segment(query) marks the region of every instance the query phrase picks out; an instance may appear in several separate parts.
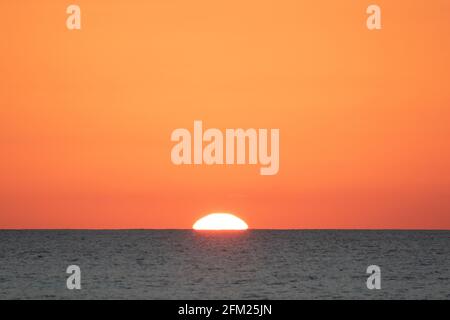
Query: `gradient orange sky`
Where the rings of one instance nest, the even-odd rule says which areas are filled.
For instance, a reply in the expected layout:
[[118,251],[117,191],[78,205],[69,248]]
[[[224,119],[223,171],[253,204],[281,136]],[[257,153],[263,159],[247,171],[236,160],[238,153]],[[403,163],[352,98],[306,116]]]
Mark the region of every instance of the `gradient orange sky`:
[[[393,228],[450,229],[450,4],[449,0],[366,1],[229,0],[225,1],[197,0],[33,1],[17,0],[0,2],[0,228],[190,228],[197,218],[211,212],[232,212],[244,219],[251,228]],[[280,128],[280,172],[274,176],[259,176],[259,166],[174,166],[170,159],[170,133],[177,128],[192,128],[193,120],[202,120],[206,128]],[[373,2],[381,6],[383,30],[370,32],[366,27],[366,7]],[[82,31],[66,30],[66,7],[73,3],[80,5],[82,12]]]

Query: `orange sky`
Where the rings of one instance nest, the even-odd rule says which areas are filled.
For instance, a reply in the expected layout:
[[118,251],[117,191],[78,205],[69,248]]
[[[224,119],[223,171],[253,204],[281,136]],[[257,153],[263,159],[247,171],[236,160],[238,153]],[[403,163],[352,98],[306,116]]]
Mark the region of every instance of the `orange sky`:
[[[33,1],[17,0],[0,2],[0,228],[190,228],[196,219],[210,212],[221,211],[236,213],[253,228],[450,228],[450,2],[446,0],[373,1],[221,0],[157,0]],[[170,160],[170,133],[177,128],[192,128],[193,120],[202,120],[206,128],[280,128],[280,172],[274,176],[259,176],[259,166],[174,166]],[[366,7],[374,2],[382,7],[382,31],[370,31],[365,27]],[[72,3],[80,4],[82,12],[82,31],[66,30],[66,7]]]

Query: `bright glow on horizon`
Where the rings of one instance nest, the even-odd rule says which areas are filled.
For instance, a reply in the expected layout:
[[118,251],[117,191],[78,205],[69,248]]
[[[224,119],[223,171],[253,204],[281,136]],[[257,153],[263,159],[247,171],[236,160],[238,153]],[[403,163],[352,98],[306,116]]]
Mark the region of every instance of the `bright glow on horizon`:
[[248,226],[243,220],[231,214],[225,213],[212,213],[198,220],[193,226],[193,230],[247,230]]

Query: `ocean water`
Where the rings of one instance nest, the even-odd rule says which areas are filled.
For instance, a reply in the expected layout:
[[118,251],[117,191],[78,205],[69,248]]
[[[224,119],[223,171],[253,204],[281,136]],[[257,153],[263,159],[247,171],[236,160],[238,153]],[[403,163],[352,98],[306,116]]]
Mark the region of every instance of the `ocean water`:
[[[0,299],[450,299],[450,231],[291,231],[251,230],[240,232],[197,232],[190,230],[126,230],[120,231],[0,231]],[[381,269],[381,290],[368,290],[366,284],[366,270],[369,265],[378,265]],[[66,285],[68,265],[78,265],[81,269],[81,290],[67,290]]]

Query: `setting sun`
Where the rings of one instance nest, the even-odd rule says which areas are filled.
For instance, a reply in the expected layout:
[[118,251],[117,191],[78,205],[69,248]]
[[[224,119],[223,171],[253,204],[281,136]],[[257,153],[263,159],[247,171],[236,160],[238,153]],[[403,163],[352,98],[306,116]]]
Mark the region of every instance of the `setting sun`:
[[247,230],[248,226],[243,220],[231,214],[225,213],[212,213],[198,220],[193,226],[193,230]]

